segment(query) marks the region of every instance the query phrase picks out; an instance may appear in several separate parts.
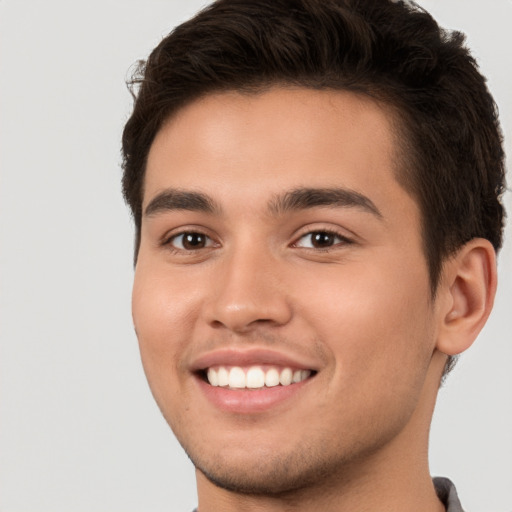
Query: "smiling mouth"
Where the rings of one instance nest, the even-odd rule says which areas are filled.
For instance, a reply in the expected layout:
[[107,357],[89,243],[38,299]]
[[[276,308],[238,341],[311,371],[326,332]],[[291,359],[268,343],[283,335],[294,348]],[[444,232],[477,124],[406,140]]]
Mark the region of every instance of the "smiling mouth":
[[203,379],[212,386],[218,387],[222,387],[235,390],[250,389],[254,390],[282,386],[288,386],[302,382],[314,376],[317,372],[307,369],[293,369],[289,367],[266,366],[256,365],[247,367],[235,366],[213,366],[206,369],[201,372]]

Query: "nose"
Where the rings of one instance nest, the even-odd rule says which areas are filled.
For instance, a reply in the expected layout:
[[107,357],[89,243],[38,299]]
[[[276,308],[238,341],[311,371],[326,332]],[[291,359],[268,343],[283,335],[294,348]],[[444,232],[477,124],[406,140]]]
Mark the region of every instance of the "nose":
[[268,254],[263,251],[246,250],[241,250],[224,259],[216,266],[210,289],[211,293],[205,309],[207,322],[214,328],[224,328],[230,331],[240,333],[249,332],[257,326],[281,326],[289,322],[292,317],[292,309],[279,263]]

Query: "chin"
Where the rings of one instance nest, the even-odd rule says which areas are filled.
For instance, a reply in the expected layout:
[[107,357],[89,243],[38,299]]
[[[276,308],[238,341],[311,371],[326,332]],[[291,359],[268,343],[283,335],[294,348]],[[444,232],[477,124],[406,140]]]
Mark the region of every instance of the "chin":
[[335,476],[343,472],[343,461],[326,458],[325,454],[330,452],[321,449],[317,451],[305,443],[299,448],[290,453],[258,453],[254,446],[248,446],[244,453],[237,457],[227,453],[206,453],[202,450],[199,455],[198,450],[186,451],[193,464],[211,483],[220,488],[236,493],[249,495],[281,496],[303,489],[316,486],[321,482],[324,484]]
[[304,471],[296,470],[292,472],[284,464],[278,467],[254,468],[234,468],[226,467],[206,468],[196,465],[197,469],[212,483],[218,487],[239,494],[273,496],[281,496],[313,485],[324,478],[328,471],[318,468],[304,467]]

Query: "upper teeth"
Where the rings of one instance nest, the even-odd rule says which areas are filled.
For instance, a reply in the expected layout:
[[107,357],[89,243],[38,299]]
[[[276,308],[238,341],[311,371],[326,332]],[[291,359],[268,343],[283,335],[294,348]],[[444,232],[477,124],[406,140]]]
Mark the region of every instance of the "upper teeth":
[[207,371],[207,378],[209,383],[213,386],[227,386],[231,388],[249,388],[254,389],[266,387],[273,387],[279,385],[286,386],[291,384],[300,382],[308,378],[311,374],[311,370],[293,370],[287,367],[280,369],[273,367],[264,370],[261,366],[252,366],[245,368],[236,366],[228,368],[221,366],[216,368],[210,367]]

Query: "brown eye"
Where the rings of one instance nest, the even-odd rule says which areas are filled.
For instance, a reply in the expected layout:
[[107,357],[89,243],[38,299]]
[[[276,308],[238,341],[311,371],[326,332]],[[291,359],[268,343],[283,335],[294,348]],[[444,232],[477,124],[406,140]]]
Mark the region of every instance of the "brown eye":
[[190,251],[202,249],[208,247],[212,245],[212,240],[207,236],[201,233],[195,232],[188,232],[173,236],[169,243],[175,248],[182,250]]
[[330,233],[322,232],[310,234],[311,238],[311,243],[313,247],[318,248],[330,247],[336,243],[336,236]]
[[318,249],[327,249],[334,246],[341,245],[345,243],[352,243],[346,238],[333,232],[325,231],[313,231],[302,236],[295,245],[296,247]]

